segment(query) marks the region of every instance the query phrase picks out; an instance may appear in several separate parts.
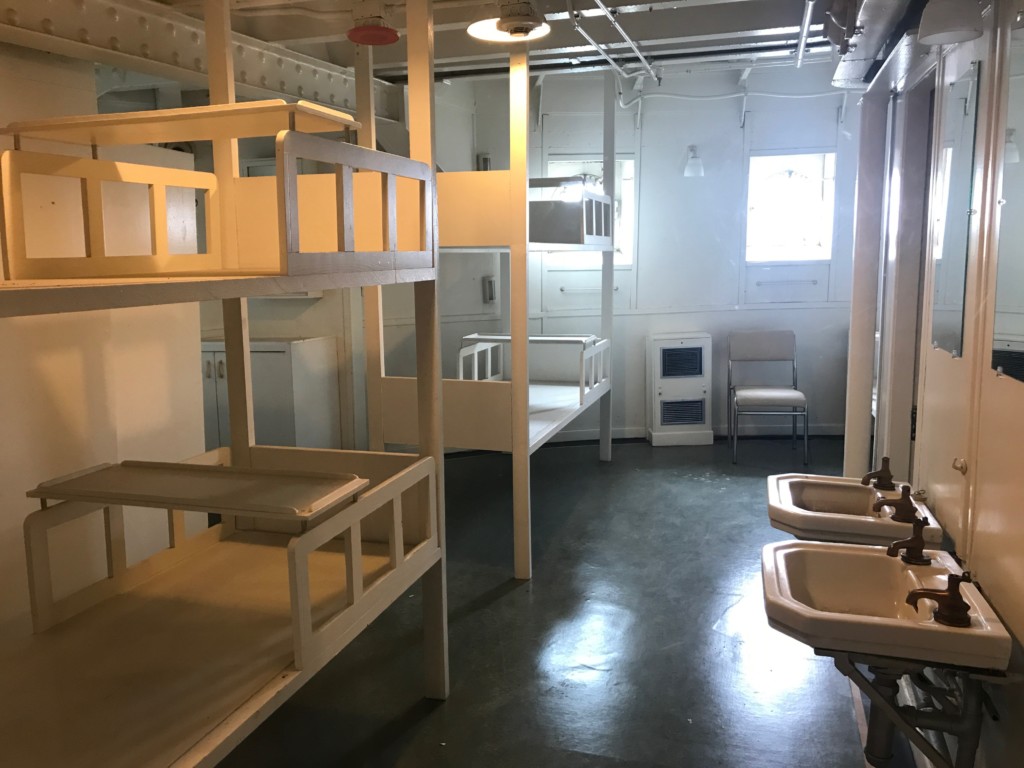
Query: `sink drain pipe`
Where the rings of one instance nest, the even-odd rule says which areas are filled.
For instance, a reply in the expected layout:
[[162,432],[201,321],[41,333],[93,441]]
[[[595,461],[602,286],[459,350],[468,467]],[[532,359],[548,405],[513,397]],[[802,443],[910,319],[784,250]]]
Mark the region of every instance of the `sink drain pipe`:
[[[837,669],[849,678],[871,701],[865,752],[867,762],[876,768],[886,768],[892,757],[892,742],[897,727],[933,763],[941,768],[973,768],[981,731],[983,707],[982,682],[964,671],[948,670],[958,681],[957,690],[950,688],[939,693],[937,689],[931,692],[941,711],[898,705],[897,698],[900,677],[911,674],[911,682],[929,665],[901,660],[825,651],[818,651],[822,655],[832,656]],[[949,734],[957,738],[956,759],[951,761],[948,754],[942,754],[918,729],[934,730]],[[873,678],[869,679],[855,666],[855,660],[867,665]]]

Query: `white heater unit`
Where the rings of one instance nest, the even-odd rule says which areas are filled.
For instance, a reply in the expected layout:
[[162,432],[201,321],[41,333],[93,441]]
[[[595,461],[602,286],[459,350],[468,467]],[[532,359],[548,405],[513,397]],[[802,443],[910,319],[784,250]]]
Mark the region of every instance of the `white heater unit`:
[[714,438],[711,423],[712,411],[711,338],[708,333],[689,333],[660,334],[649,337],[647,354],[650,386],[648,439],[653,446],[674,445],[711,445]]

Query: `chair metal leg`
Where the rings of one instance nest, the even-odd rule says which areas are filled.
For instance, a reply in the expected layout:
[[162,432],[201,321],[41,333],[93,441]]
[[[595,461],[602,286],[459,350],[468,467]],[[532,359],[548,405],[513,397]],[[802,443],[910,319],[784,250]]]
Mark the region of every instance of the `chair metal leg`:
[[797,431],[797,420],[800,413],[794,409],[792,418],[791,443],[791,450],[795,450],[796,445]]
[[806,406],[803,412],[804,440],[804,452],[803,463],[806,467],[809,463],[809,412]]
[[738,418],[739,414],[734,405],[733,411],[732,426],[732,463],[736,465],[738,458]]

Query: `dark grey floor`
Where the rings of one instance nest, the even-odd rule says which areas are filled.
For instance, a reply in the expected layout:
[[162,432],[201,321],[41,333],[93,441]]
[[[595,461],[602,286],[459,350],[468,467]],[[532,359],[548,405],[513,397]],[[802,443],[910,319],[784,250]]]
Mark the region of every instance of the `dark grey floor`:
[[[790,538],[767,524],[765,475],[803,469],[786,440],[747,440],[740,445],[740,465],[731,465],[726,446],[653,448],[642,442],[615,444],[613,463],[599,463],[595,444],[545,447],[532,458],[534,579],[528,583],[512,581],[510,457],[491,453],[447,460],[451,696],[445,704],[421,699],[419,595],[398,602],[224,761],[224,767],[293,766],[533,766],[632,768],[647,766],[797,768],[860,768],[864,765],[847,682],[826,659],[766,626],[759,569],[762,544]],[[839,439],[812,440],[813,473],[839,474],[842,445]]]

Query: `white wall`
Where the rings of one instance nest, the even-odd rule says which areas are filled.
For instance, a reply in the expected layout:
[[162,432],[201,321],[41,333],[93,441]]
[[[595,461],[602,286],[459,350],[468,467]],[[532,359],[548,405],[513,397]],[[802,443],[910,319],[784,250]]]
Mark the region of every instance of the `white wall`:
[[[24,318],[0,319],[0,365],[4,383],[0,414],[4,437],[0,448],[0,580],[6,587],[0,594],[0,640],[14,641],[30,632],[22,521],[38,504],[23,495],[40,482],[100,463],[130,459],[175,460],[203,451],[199,347],[191,342],[199,333],[198,312],[193,304]],[[97,111],[93,65],[2,45],[0,51],[0,122]],[[96,515],[53,536],[55,589],[60,593],[105,573],[101,519]],[[128,514],[129,561],[135,561],[166,541],[166,518],[158,512]],[[162,155],[170,162],[181,160],[169,153]]]
[[471,82],[470,81],[437,82],[435,86],[435,161],[438,168],[443,171],[466,171],[475,169],[475,102],[474,89]]
[[[841,124],[842,93],[830,87],[830,64],[754,70],[746,81],[750,93],[828,94],[821,98],[782,99],[751,95],[742,121],[743,99],[677,100],[663,95],[715,96],[740,93],[738,70],[666,75],[661,86],[647,85],[640,120],[635,106],[617,111],[616,124],[617,153],[638,159],[639,209],[635,265],[616,270],[615,383],[614,427],[616,436],[643,436],[646,426],[644,339],[651,333],[700,330],[713,334],[716,373],[714,415],[717,433],[725,434],[725,345],[730,331],[757,328],[789,328],[797,331],[800,383],[810,396],[812,431],[839,435],[844,424],[846,352],[858,111],[851,98]],[[748,269],[744,262],[745,177],[748,152],[790,149],[837,150],[837,208],[831,265]],[[604,74],[544,77],[532,96],[537,113],[531,118],[531,175],[542,175],[547,158],[576,154],[601,154]],[[558,290],[565,285],[599,285],[598,270],[566,270],[566,258],[532,253],[529,302],[532,332],[598,332],[599,320],[595,300]],[[492,79],[475,82],[475,152],[490,154],[493,168],[508,168],[508,92],[505,80]],[[386,297],[389,374],[411,371],[412,300],[393,290]],[[442,302],[457,303],[450,291],[475,291],[480,277],[493,269],[493,262],[442,255]],[[442,337],[445,376],[452,375],[461,334],[493,325],[488,316],[453,316],[444,308]],[[704,178],[683,178],[686,145],[697,144],[706,169]],[[563,440],[596,436],[596,414],[587,414],[562,433]],[[445,122],[444,105],[438,102],[439,125]]]

